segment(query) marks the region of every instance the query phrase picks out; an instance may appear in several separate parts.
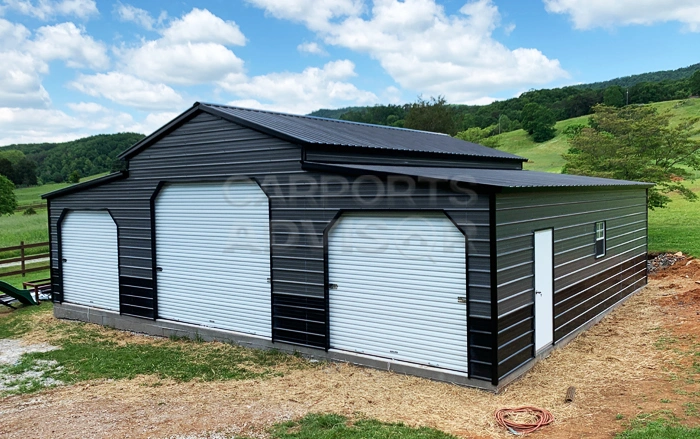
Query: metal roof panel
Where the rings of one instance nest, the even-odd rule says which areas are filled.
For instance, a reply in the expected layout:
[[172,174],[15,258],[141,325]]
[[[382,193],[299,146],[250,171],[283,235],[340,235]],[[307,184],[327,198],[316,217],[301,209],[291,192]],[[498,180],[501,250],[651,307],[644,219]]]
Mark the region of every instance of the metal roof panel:
[[330,171],[342,173],[344,172],[356,174],[360,172],[375,173],[389,175],[402,175],[432,179],[504,188],[602,187],[637,187],[641,188],[655,186],[651,183],[583,176],[520,170],[465,168],[439,167],[396,166],[374,165],[334,165],[318,163],[305,162],[306,167],[324,168]]

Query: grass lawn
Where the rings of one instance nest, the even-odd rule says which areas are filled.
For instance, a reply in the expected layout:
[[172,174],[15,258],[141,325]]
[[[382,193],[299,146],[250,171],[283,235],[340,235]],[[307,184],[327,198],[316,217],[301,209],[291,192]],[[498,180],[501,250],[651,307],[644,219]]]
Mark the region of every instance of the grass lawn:
[[616,436],[617,439],[695,439],[700,438],[700,428],[690,428],[682,426],[663,420],[656,420],[637,427],[632,427],[628,430]]
[[91,324],[61,321],[51,318],[52,304],[45,301],[41,306],[23,307],[0,318],[0,339],[18,338],[30,333],[44,337],[48,343],[60,348],[47,352],[25,353],[17,364],[0,366],[0,377],[11,377],[14,389],[5,391],[3,395],[31,393],[47,387],[46,380],[50,379],[66,384],[95,379],[132,379],[139,375],[151,375],[161,379],[169,379],[181,382],[196,380],[204,381],[258,379],[281,375],[285,371],[314,366],[299,357],[272,350],[265,351],[245,348],[223,343],[208,343],[186,339],[162,339],[139,336]]
[[586,124],[588,120],[588,116],[580,117],[557,122],[555,126],[557,134],[554,138],[546,142],[540,143],[535,143],[527,134],[523,129],[501,134],[497,136],[503,145],[500,149],[529,159],[524,165],[524,169],[537,171],[559,173],[564,164],[564,160],[561,155],[568,150],[568,144],[566,138],[562,133],[565,128],[574,124]]
[[[695,202],[689,202],[676,195],[672,195],[673,200],[666,208],[649,211],[649,252],[671,252],[682,251],[696,257],[700,257],[700,213],[700,200]],[[700,179],[693,182],[687,182],[688,186],[696,193],[700,194]]]
[[32,243],[48,241],[47,209],[38,209],[36,215],[25,215],[21,212],[16,212],[15,214],[6,216],[0,216],[0,247],[7,247],[19,245],[21,240],[27,243]]
[[456,437],[432,428],[410,428],[401,423],[391,424],[369,419],[362,419],[350,422],[345,417],[334,414],[310,414],[299,420],[282,423],[273,427],[270,432],[271,438],[276,439],[388,439],[453,439]]

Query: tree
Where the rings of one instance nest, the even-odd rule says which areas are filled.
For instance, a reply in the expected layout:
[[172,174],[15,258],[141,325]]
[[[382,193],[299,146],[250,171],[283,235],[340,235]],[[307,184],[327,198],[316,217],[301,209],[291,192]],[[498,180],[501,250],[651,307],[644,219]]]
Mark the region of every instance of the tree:
[[0,175],[12,180],[14,179],[14,169],[13,165],[9,159],[2,157],[0,157]]
[[406,116],[404,126],[407,128],[419,130],[443,133],[451,135],[456,135],[456,125],[451,111],[444,97],[439,95],[438,98],[431,97],[430,100],[424,100],[420,97],[417,102],[412,104]]
[[649,189],[648,208],[665,207],[671,200],[667,194],[675,192],[691,202],[699,197],[682,184],[682,179],[693,178],[693,171],[700,170],[700,141],[692,138],[700,133],[697,125],[700,118],[690,118],[684,119],[674,126],[670,125],[671,112],[659,113],[656,108],[649,106],[631,106],[620,108],[599,105],[594,108],[594,114],[590,117],[589,126],[579,129],[569,138],[570,148],[565,157],[564,173],[656,183],[656,187]]
[[482,129],[477,127],[473,127],[468,129],[464,131],[458,132],[454,137],[459,139],[478,144],[492,148],[499,148],[501,145],[500,139],[489,135],[490,129]]
[[74,183],[72,184],[79,183],[80,179],[80,173],[76,170],[77,171],[73,171],[69,176],[67,180],[68,183]]
[[9,179],[4,176],[0,175],[0,216],[6,214],[12,215],[17,207],[17,203],[14,191],[15,186]]
[[556,132],[554,127],[556,120],[554,113],[547,108],[539,104],[530,102],[524,106],[522,112],[522,126],[532,137],[534,141],[540,143],[549,140],[555,136]]
[[690,78],[689,82],[691,94],[694,96],[700,96],[700,70],[698,70],[694,72],[694,73]]
[[25,157],[24,156],[14,167],[14,177],[13,182],[18,186],[31,186],[37,184],[37,179],[36,170],[37,166],[35,162]]
[[603,96],[603,104],[608,106],[621,107],[625,105],[625,97],[622,88],[618,86],[612,86],[605,89]]

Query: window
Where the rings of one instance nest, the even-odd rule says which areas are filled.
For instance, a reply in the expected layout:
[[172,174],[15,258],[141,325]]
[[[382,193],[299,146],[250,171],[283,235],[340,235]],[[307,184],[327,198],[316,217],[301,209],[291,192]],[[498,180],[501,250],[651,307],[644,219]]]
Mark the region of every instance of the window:
[[604,257],[606,252],[606,247],[605,243],[606,239],[606,224],[603,220],[603,222],[595,222],[595,252],[596,258]]

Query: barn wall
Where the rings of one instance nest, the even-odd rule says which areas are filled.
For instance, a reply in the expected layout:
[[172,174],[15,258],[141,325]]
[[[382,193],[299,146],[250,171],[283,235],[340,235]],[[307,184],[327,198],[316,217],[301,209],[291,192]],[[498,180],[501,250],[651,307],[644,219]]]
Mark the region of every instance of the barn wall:
[[[534,357],[534,316],[534,230],[553,228],[554,250],[554,342],[561,340],[646,283],[647,222],[645,189],[602,189],[498,194],[495,205],[496,241],[496,280],[498,308],[498,376],[502,378]],[[607,221],[606,257],[595,258],[594,222]]]
[[[128,178],[51,199],[50,224],[52,240],[52,274],[55,291],[60,292],[60,275],[58,258],[57,221],[64,209],[109,208],[119,228],[121,313],[156,319],[157,299],[153,260],[151,202],[161,182],[222,181],[235,176],[255,178],[270,198],[273,308],[273,339],[309,346],[327,347],[324,231],[342,210],[387,209],[445,211],[467,236],[469,317],[469,346],[470,373],[477,378],[491,379],[493,354],[490,291],[489,198],[472,192],[458,194],[434,185],[420,184],[412,189],[411,182],[362,177],[342,177],[301,170],[301,147],[202,112],[131,159]],[[412,195],[406,197],[405,190],[410,190]]]

